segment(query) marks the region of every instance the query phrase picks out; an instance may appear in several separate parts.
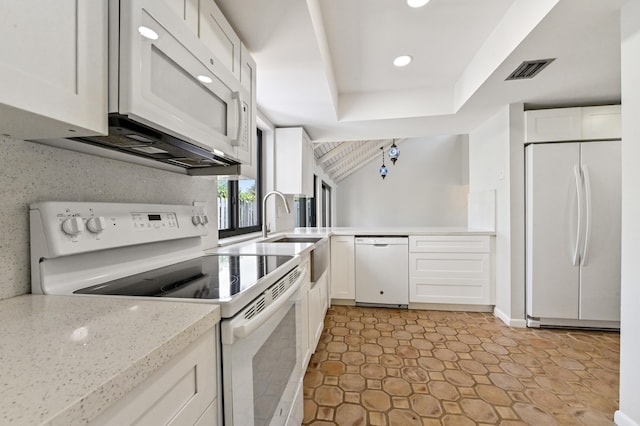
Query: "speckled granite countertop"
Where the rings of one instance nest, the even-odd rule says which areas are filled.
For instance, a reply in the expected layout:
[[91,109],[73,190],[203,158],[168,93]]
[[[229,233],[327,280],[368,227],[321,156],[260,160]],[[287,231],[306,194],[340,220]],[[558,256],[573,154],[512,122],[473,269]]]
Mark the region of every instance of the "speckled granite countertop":
[[461,227],[330,227],[323,228],[295,228],[291,230],[270,234],[267,239],[257,237],[253,239],[213,248],[207,249],[206,252],[212,254],[255,254],[278,255],[303,255],[313,248],[313,243],[275,243],[270,241],[286,236],[310,237],[351,236],[463,236],[471,235],[480,236],[496,236],[496,231],[489,229],[481,229]]
[[283,234],[292,235],[312,235],[316,234],[325,235],[345,235],[368,236],[461,236],[468,235],[491,236],[497,235],[494,229],[482,229],[463,227],[400,227],[342,227],[320,228],[296,228],[290,232],[283,232]]
[[85,424],[141,382],[216,324],[220,320],[219,307],[210,304],[180,303],[99,297],[26,295],[0,301],[0,424],[23,425],[51,424],[56,425]]

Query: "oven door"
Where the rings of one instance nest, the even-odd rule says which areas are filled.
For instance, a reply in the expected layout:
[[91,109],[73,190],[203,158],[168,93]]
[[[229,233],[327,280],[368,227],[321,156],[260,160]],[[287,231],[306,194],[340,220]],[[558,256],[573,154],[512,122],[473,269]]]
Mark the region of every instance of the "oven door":
[[[245,319],[248,313],[261,305],[260,299],[231,319],[222,321],[222,357],[225,424],[237,426],[282,425],[299,425],[302,420],[302,383],[304,375],[302,368],[302,283],[309,278],[305,269],[292,285],[276,300],[250,319]],[[275,284],[266,294],[279,285]]]
[[[239,143],[247,118],[248,111],[242,97],[240,83],[206,47],[165,2],[153,0],[120,1],[119,17],[112,10],[110,19],[117,20],[110,28],[113,33],[119,33],[119,51],[109,53],[119,63],[110,62],[110,88],[117,92],[110,92],[110,112],[117,112],[210,151],[217,150],[228,156],[235,157],[235,148]],[[146,28],[152,31],[150,38],[144,35]]]

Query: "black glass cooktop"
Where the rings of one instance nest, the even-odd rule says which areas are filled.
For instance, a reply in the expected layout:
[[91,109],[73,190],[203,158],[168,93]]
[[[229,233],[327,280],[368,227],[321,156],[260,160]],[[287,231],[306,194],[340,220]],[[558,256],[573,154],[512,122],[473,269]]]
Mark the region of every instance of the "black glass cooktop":
[[111,295],[184,298],[224,300],[242,292],[254,285],[259,279],[272,272],[294,257],[292,256],[268,255],[207,255],[202,257],[123,278],[74,291],[74,293],[81,294]]

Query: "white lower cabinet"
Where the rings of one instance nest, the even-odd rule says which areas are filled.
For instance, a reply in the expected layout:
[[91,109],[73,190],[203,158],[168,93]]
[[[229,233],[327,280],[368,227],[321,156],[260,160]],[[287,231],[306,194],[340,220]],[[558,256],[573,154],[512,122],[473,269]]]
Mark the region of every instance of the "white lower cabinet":
[[315,350],[323,330],[324,326],[324,318],[328,307],[327,292],[327,285],[328,283],[327,272],[316,282],[311,284],[312,285],[309,292],[309,341],[312,352]]
[[331,299],[340,299],[355,300],[355,236],[332,236],[331,239],[331,291],[330,293]]
[[190,345],[181,353],[158,370],[142,383],[106,410],[90,424],[95,425],[122,425],[126,424],[147,425],[219,425],[218,372],[218,338],[217,329],[212,329]]
[[428,303],[474,305],[490,305],[494,304],[491,246],[490,236],[415,236],[409,238],[409,303]]
[[303,284],[302,291],[301,309],[302,313],[301,318],[301,323],[302,335],[300,338],[302,347],[303,359],[303,367],[306,368],[314,349],[310,344],[309,305],[310,284],[308,281]]

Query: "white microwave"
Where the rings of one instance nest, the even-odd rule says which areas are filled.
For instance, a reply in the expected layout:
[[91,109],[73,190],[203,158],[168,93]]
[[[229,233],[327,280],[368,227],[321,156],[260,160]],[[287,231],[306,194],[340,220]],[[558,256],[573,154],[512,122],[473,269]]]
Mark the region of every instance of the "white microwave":
[[239,82],[206,47],[165,2],[154,0],[109,0],[109,136],[79,138],[78,140],[179,166],[187,169],[238,164],[235,147],[250,139],[249,109]]

